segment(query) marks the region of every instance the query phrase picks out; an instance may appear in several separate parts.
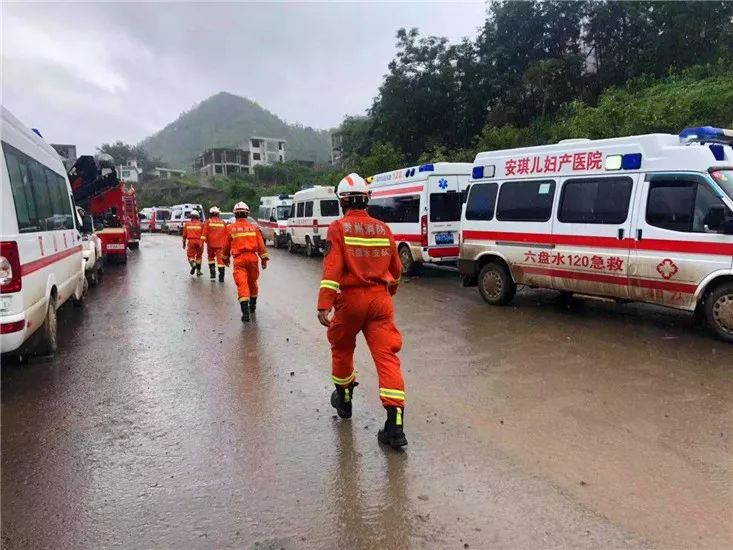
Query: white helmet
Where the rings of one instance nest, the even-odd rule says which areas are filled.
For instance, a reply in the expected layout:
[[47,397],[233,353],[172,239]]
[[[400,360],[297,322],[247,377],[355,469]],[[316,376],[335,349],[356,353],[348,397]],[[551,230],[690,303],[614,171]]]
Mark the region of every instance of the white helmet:
[[191,217],[199,218],[200,216],[200,212],[199,214],[198,210],[192,210],[190,214]]
[[216,206],[212,206],[209,210],[209,214],[213,215],[217,215],[220,214],[220,209]]
[[355,173],[351,173],[343,178],[339,183],[337,189],[337,195],[341,198],[353,195],[368,195],[369,191],[367,183],[362,177]]
[[250,212],[249,206],[245,203],[241,201],[237,203],[236,203],[233,209],[234,212],[242,211],[248,213]]

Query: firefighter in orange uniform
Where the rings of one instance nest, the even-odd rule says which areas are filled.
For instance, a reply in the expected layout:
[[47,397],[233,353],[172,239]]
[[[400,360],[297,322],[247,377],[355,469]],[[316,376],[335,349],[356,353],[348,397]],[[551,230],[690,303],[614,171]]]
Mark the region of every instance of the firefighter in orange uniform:
[[356,383],[353,358],[357,333],[363,332],[375,363],[378,375],[381,401],[387,412],[387,418],[384,428],[378,432],[378,441],[395,449],[408,445],[403,428],[405,397],[403,380],[398,354],[402,344],[401,336],[395,325],[392,298],[397,289],[402,269],[393,236],[386,224],[369,216],[366,210],[369,198],[367,183],[357,174],[352,173],[340,181],[337,191],[345,215],[329,226],[318,303],[318,319],[326,328],[332,352],[332,378],[336,387],[331,397],[331,403],[341,418],[351,418],[353,393]]
[[207,255],[211,280],[216,280],[216,271],[218,267],[219,282],[224,282],[225,264],[223,261],[222,252],[227,237],[226,224],[220,217],[220,211],[218,207],[214,206],[209,209],[210,218],[203,225],[201,240],[206,243],[207,251]]
[[198,211],[194,210],[191,214],[191,221],[184,224],[182,232],[183,246],[187,251],[187,257],[191,267],[190,274],[193,275],[202,276],[201,267],[203,252],[203,243],[201,239],[203,225],[200,220],[200,215]]
[[233,275],[237,288],[239,301],[242,314],[241,321],[247,323],[250,319],[250,314],[255,312],[257,303],[258,293],[259,261],[262,263],[262,269],[266,269],[269,258],[262,235],[257,226],[251,223],[247,218],[249,214],[249,207],[243,202],[238,202],[234,208],[235,222],[226,227],[227,233],[223,251],[224,263],[228,265],[230,256],[233,256]]

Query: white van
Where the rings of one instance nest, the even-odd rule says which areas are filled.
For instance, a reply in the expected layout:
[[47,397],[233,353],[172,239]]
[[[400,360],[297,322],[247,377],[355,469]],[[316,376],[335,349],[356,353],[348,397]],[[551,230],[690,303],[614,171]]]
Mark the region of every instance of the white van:
[[462,192],[466,189],[472,168],[472,163],[446,163],[442,162],[386,172],[369,178],[371,192],[368,210],[370,215],[386,223],[393,233],[405,273],[410,274],[423,263],[441,264],[454,263],[458,260]]
[[[0,225],[0,352],[21,352],[32,345],[43,355],[53,354],[57,348],[57,329],[56,310],[71,298],[81,303],[86,286],[81,237],[76,226],[71,190],[63,164],[54,149],[35,133],[27,128],[6,109],[2,108],[2,132]],[[33,335],[35,342],[27,342]]]
[[312,256],[324,248],[328,226],[341,216],[341,208],[334,187],[314,186],[314,187],[296,192],[293,197],[293,204],[291,208],[291,216],[287,223],[288,230],[287,239],[288,250],[293,253],[299,248],[304,247],[308,256]]
[[264,240],[273,242],[275,248],[279,248],[287,243],[287,238],[288,230],[287,221],[290,216],[291,207],[293,203],[293,195],[280,195],[278,196],[271,196],[261,197],[257,217],[257,223],[261,230]]
[[204,220],[202,204],[191,204],[187,203],[172,206],[171,211],[170,218],[167,223],[168,233],[171,234],[181,234],[184,224],[191,220],[191,214],[195,209],[199,212],[201,221]]
[[171,209],[168,207],[153,207],[153,214],[149,221],[149,232],[158,232],[167,231],[167,224],[169,223],[171,215]]
[[475,159],[470,190],[462,217],[462,239],[459,266],[466,286],[478,286],[481,295],[489,304],[504,305],[513,298],[517,284],[554,289],[567,293],[629,301],[648,302],[704,314],[711,329],[721,338],[733,343],[733,132],[707,127],[684,130],[680,135],[656,134],[599,140],[567,140],[554,145],[479,153]]

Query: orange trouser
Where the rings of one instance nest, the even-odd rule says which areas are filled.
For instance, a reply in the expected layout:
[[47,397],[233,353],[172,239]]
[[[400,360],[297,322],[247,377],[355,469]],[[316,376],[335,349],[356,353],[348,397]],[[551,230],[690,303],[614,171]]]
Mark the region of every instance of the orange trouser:
[[347,386],[355,380],[355,373],[353,359],[357,333],[363,332],[377,369],[380,389],[380,398],[384,406],[405,407],[404,383],[397,354],[402,347],[402,338],[394,323],[394,312],[392,298],[388,290],[381,286],[343,289],[336,299],[334,317],[328,330],[328,338],[331,345],[333,382],[338,386]]
[[199,265],[202,263],[203,249],[203,243],[197,240],[187,240],[187,257],[190,263],[195,263]]
[[207,244],[207,256],[209,265],[214,264],[218,267],[221,268],[225,267],[222,254],[223,250],[223,247],[219,247],[215,248]]
[[251,297],[258,297],[259,259],[256,254],[250,253],[245,253],[234,258],[233,263],[233,277],[237,287],[239,302],[248,301]]

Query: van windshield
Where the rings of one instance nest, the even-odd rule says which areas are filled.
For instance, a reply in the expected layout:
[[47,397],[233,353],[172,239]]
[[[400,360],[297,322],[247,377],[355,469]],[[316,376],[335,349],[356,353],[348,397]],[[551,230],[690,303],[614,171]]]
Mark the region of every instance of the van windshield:
[[287,205],[289,206],[278,206],[277,209],[277,219],[280,220],[287,220],[290,216],[291,206]]
[[715,181],[732,200],[733,198],[733,169],[722,169],[718,170],[711,171],[711,176]]

